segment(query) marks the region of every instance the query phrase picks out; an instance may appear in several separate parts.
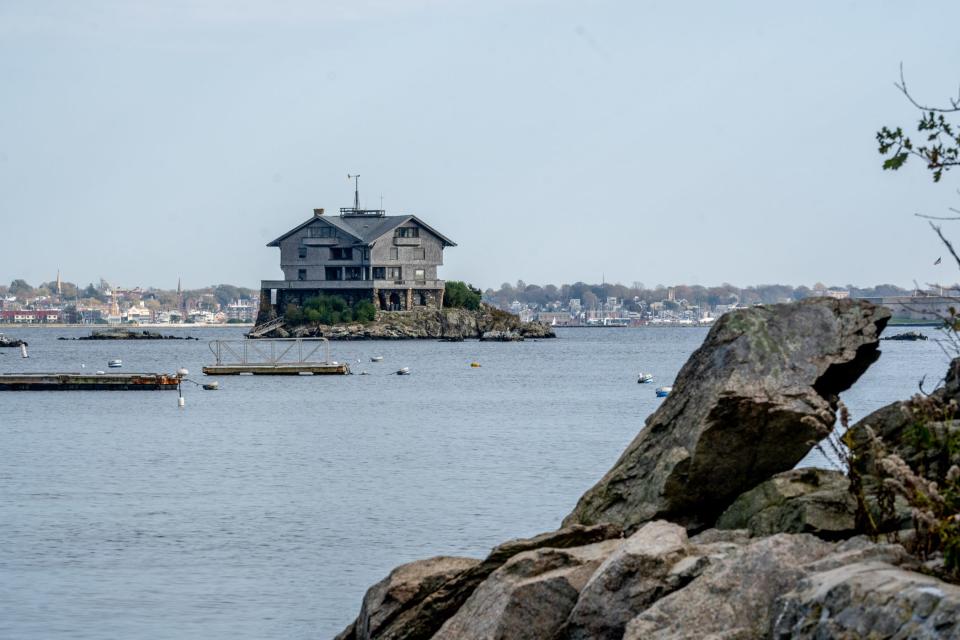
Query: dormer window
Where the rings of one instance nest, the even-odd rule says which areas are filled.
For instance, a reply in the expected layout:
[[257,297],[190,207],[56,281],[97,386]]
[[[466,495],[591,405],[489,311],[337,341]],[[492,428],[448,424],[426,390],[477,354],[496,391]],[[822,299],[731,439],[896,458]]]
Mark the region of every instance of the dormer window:
[[313,238],[332,238],[336,237],[336,230],[330,226],[325,224],[323,225],[314,225],[307,228],[307,236]]
[[395,230],[395,237],[402,238],[419,238],[419,227],[400,227]]

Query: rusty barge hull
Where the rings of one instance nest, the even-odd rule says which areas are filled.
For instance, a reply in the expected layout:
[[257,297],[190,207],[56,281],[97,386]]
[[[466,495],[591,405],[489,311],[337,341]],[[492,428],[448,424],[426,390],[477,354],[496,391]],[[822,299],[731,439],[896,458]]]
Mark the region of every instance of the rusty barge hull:
[[21,374],[0,374],[0,391],[85,391],[89,390],[104,391],[124,391],[177,390],[181,379],[175,375],[148,373],[102,374],[70,373],[23,373]]

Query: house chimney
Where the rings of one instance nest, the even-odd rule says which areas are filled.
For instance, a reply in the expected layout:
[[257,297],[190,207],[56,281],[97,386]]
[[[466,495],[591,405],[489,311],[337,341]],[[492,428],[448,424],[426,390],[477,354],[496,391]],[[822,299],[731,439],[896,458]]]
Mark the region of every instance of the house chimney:
[[314,212],[315,217],[319,217],[324,215],[324,208],[316,208],[315,207]]

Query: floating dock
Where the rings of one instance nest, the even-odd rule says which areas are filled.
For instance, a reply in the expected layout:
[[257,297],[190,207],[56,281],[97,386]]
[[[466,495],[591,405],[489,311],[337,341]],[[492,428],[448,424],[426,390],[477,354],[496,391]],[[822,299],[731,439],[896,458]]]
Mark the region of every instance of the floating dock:
[[[345,375],[351,373],[347,363],[330,362],[329,343],[326,338],[297,338],[265,339],[249,338],[242,340],[213,340],[208,345],[216,360],[215,364],[207,365],[201,369],[205,375]],[[323,361],[312,361],[313,357],[322,346],[325,350],[325,356]]]
[[259,364],[251,363],[238,363],[233,364],[206,365],[201,369],[205,375],[240,375],[244,374],[253,375],[345,375],[350,373],[347,363],[287,363],[275,364],[263,363]]
[[147,373],[99,374],[77,373],[21,373],[17,374],[0,374],[0,390],[19,391],[66,391],[89,390],[177,390],[181,380],[178,375]]

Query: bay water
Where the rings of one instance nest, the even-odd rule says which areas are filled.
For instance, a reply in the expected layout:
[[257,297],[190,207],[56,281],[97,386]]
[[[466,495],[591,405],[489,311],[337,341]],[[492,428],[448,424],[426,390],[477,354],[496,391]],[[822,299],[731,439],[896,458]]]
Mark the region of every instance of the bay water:
[[[178,408],[176,392],[0,392],[0,639],[332,638],[356,615],[364,590],[401,563],[434,555],[482,556],[500,541],[555,529],[580,495],[607,471],[659,403],[653,387],[669,383],[706,334],[706,328],[558,329],[558,339],[515,343],[384,341],[332,343],[332,357],[370,375],[322,377],[221,377],[218,392],[184,384],[185,408]],[[208,382],[199,369],[214,360],[206,341],[242,338],[239,328],[163,329],[163,333],[199,337],[199,341],[62,341],[90,333],[77,328],[21,328],[6,333],[30,342],[28,360],[16,349],[0,349],[0,372],[105,370],[108,359],[122,358],[125,371],[171,372],[186,366],[193,381]],[[929,388],[945,373],[948,358],[931,329],[931,341],[882,343],[883,356],[843,398],[856,419],[893,400],[909,397],[924,377]],[[655,385],[638,385],[639,371],[654,373]],[[802,464],[830,464],[815,450]],[[411,367],[411,376],[391,375],[401,367]]]

